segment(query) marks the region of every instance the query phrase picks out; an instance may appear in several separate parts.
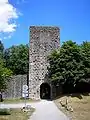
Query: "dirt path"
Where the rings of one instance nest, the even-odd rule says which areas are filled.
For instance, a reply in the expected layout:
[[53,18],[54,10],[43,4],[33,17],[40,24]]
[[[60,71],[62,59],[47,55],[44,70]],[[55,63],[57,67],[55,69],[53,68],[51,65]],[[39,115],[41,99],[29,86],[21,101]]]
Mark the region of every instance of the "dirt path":
[[[43,100],[42,101],[30,103],[27,103],[27,105],[32,105],[30,106],[36,109],[32,116],[28,119],[31,120],[70,120],[65,114],[58,109],[53,101],[49,101]],[[16,104],[0,104],[0,108],[22,108],[24,105],[24,103],[20,103]]]
[[69,120],[69,118],[63,113],[58,109],[53,101],[47,101],[43,100],[39,102],[36,107],[36,110],[30,118],[29,120]]

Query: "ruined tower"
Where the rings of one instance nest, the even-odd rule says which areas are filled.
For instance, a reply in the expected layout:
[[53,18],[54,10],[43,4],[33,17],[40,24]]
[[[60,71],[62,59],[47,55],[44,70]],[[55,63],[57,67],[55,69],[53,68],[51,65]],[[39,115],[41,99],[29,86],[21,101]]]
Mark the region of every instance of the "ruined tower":
[[29,58],[29,97],[31,98],[40,99],[40,87],[43,83],[47,83],[48,79],[46,78],[48,62],[47,61],[47,57],[51,51],[60,47],[60,31],[58,27],[44,26],[31,26],[30,29],[30,41]]

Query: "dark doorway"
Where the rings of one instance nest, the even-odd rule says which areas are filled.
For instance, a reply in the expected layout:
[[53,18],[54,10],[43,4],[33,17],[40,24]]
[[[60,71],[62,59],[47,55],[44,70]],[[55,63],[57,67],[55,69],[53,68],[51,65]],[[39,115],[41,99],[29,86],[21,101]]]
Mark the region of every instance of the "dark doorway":
[[47,83],[42,83],[40,86],[40,98],[43,99],[50,99],[51,97],[51,89],[49,84]]

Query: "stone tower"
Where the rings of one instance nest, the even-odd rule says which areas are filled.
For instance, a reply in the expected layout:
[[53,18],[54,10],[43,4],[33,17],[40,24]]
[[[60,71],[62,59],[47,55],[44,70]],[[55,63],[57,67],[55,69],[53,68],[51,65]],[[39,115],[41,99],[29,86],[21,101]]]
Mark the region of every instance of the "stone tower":
[[60,47],[60,31],[58,27],[44,26],[31,26],[30,29],[30,41],[29,58],[29,97],[33,99],[40,99],[40,87],[42,83],[46,83],[48,81],[46,77],[47,71],[48,62],[47,61],[47,57],[51,51],[55,49]]

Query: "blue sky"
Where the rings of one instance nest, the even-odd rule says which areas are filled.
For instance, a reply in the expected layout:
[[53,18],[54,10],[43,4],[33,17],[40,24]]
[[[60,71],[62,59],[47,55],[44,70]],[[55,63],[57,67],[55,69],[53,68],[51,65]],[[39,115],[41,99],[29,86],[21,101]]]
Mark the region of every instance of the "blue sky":
[[4,44],[5,48],[7,48],[13,45],[25,44],[29,43],[29,26],[33,25],[37,25],[54,26],[58,26],[61,28],[60,35],[60,43],[67,40],[71,40],[75,41],[79,44],[86,40],[89,41],[90,41],[90,0],[9,0],[9,4],[10,4],[20,12],[21,14],[16,21],[16,22],[18,25],[16,29],[16,31],[14,31],[11,38],[6,39],[2,40]]

